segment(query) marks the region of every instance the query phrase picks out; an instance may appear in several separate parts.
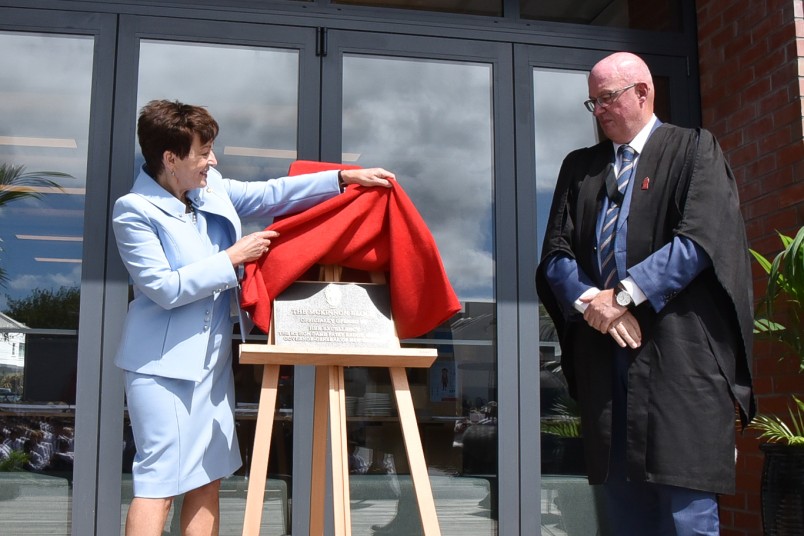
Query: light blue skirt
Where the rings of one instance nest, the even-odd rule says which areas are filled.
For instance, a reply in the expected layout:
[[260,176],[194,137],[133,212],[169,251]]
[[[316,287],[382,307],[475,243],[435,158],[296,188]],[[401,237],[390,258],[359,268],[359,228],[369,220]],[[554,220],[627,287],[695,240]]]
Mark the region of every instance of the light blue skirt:
[[134,497],[163,498],[176,496],[232,474],[242,465],[234,422],[234,384],[227,336],[209,371],[199,383],[183,380],[146,375],[125,371],[125,382],[128,410],[137,451],[132,468]]

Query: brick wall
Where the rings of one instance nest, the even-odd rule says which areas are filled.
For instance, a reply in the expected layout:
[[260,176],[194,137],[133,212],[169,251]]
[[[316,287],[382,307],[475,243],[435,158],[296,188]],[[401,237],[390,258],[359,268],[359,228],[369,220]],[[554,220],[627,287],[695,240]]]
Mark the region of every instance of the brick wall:
[[[750,246],[766,256],[775,255],[780,248],[775,230],[791,235],[804,223],[804,52],[804,13],[801,0],[697,0],[697,10],[703,125],[717,136],[736,175]],[[759,491],[763,460],[754,431],[737,435],[739,455],[736,496],[721,497],[721,532],[723,536],[762,535]],[[761,412],[785,412],[789,393],[804,393],[804,375],[797,374],[797,363],[778,361],[779,350],[759,341],[754,348],[754,383]],[[756,265],[754,272],[756,298],[764,295],[764,272]]]

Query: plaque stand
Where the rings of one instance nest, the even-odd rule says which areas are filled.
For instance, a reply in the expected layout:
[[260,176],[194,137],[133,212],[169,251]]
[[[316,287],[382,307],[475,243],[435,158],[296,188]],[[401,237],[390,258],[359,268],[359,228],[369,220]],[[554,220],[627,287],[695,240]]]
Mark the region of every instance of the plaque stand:
[[[274,345],[273,324],[268,344],[240,344],[240,362],[244,364],[264,365],[246,503],[243,536],[258,536],[260,528],[278,383],[280,365],[315,365],[315,374],[310,511],[310,536],[324,536],[324,503],[326,479],[326,434],[329,423],[333,494],[334,536],[351,536],[351,526],[344,374],[344,366],[388,367],[394,392],[413,484],[425,536],[441,536],[405,367],[429,368],[437,356],[437,350],[428,348],[402,348],[398,346],[386,348],[307,348],[303,346]],[[339,282],[341,277],[340,266],[322,266],[322,282]],[[384,283],[384,274],[372,273],[372,283]]]

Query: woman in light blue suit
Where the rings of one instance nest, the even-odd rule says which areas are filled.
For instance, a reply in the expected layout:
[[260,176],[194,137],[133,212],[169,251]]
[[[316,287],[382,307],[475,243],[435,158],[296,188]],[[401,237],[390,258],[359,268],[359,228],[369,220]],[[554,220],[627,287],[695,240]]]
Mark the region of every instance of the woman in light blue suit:
[[127,536],[161,535],[174,496],[185,494],[181,515],[183,535],[213,535],[218,533],[220,479],[232,474],[241,464],[234,424],[234,385],[231,366],[231,337],[233,323],[243,316],[237,304],[238,272],[243,263],[255,260],[268,252],[275,231],[260,231],[241,238],[240,216],[272,217],[302,211],[340,193],[345,183],[389,187],[394,175],[380,168],[323,172],[260,182],[240,182],[223,178],[214,168],[217,163],[212,149],[219,125],[204,108],[163,100],[150,102],[142,109],[138,123],[138,138],[145,162],[130,193],[118,199],[114,206],[113,227],[120,255],[132,279],[134,291],[115,362],[124,370],[128,410],[137,451],[133,466],[134,497],[126,521]]

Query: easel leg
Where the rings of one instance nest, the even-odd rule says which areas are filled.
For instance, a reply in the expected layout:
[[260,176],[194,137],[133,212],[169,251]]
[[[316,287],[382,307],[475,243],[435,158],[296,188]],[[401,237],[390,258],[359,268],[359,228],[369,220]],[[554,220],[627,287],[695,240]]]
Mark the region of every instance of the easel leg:
[[250,470],[243,532],[243,536],[255,536],[259,535],[262,514],[265,488],[277,394],[279,370],[279,365],[264,365],[262,383],[257,417],[252,461]]
[[346,431],[344,366],[329,366],[329,389],[330,437],[332,472],[333,492],[334,527],[336,536],[351,536],[350,496],[349,489],[348,457]]
[[326,475],[326,451],[328,411],[329,366],[316,366],[315,374],[314,407],[313,425],[310,506],[310,518],[309,522],[310,536],[324,536],[324,514]]
[[418,504],[423,530],[425,536],[441,536],[431,488],[414,409],[405,368],[397,367],[392,367],[389,369],[395,394],[411,475]]

